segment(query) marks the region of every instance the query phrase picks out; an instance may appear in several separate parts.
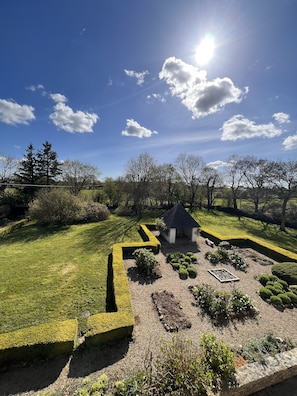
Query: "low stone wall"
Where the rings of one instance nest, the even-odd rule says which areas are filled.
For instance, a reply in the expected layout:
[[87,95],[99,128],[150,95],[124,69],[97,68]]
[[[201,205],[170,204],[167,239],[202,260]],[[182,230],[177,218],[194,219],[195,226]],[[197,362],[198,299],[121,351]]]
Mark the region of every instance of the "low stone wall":
[[266,359],[264,364],[262,363],[253,363],[242,366],[236,370],[236,378],[238,383],[237,387],[221,393],[221,396],[247,396],[288,379],[297,375],[297,348],[296,348],[289,351],[278,354],[274,357],[271,356]]

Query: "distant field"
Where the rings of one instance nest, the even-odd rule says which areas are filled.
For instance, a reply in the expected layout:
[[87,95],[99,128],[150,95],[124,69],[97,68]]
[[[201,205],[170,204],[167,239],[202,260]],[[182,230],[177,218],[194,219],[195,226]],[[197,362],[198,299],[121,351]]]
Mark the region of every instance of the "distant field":
[[32,225],[28,225],[0,240],[0,270],[1,274],[0,295],[0,334],[21,328],[46,322],[52,320],[61,320],[78,317],[82,328],[84,324],[83,312],[88,311],[92,314],[105,311],[107,268],[108,255],[111,251],[112,245],[117,242],[142,240],[138,234],[137,220],[112,216],[106,221],[92,224],[72,226],[61,230],[50,230]]
[[279,231],[279,226],[275,225],[266,225],[259,221],[241,217],[239,221],[238,216],[233,216],[217,211],[209,212],[204,210],[202,211],[195,211],[193,217],[197,220],[199,224],[224,236],[228,236],[229,235],[234,236],[252,235],[261,240],[266,241],[274,245],[293,252],[297,253],[297,230],[288,228],[286,233]]

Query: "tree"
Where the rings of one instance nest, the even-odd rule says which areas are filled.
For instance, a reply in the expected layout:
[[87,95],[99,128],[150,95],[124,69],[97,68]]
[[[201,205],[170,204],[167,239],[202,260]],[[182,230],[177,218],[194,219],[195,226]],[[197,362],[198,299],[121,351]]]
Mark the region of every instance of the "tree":
[[162,206],[165,204],[171,206],[175,202],[176,188],[177,174],[175,169],[172,164],[162,164],[164,165],[159,165],[155,167],[154,175],[152,182],[152,193],[156,201],[156,203]]
[[241,168],[244,179],[248,188],[253,201],[254,207],[254,212],[257,214],[259,211],[259,206],[261,201],[264,197],[265,187],[267,183],[268,176],[268,160],[258,159],[252,156],[247,156],[239,160],[238,166]]
[[199,156],[184,154],[180,154],[177,158],[175,164],[176,170],[187,187],[189,194],[189,198],[190,210],[192,210],[195,203],[197,194],[198,188],[201,182],[201,177],[202,169],[204,165],[202,160]]
[[29,144],[23,159],[20,163],[15,175],[17,179],[17,181],[21,183],[26,185],[23,190],[25,197],[30,201],[32,200],[36,191],[35,184],[37,184],[38,179],[37,162],[35,150],[34,146],[31,144]]
[[0,154],[0,182],[3,183],[9,183],[11,180],[17,168],[18,162],[15,158],[8,156],[1,156]]
[[216,169],[213,168],[208,166],[205,166],[202,171],[202,181],[206,189],[207,203],[207,209],[210,210],[210,209],[214,204],[214,192],[216,184],[218,183],[220,179],[219,174]]
[[129,161],[126,166],[125,173],[124,177],[128,187],[128,191],[133,201],[133,205],[135,213],[141,218],[144,207],[147,199],[150,195],[150,188],[156,166],[155,159],[147,153],[142,153],[136,158]]
[[61,165],[57,159],[57,153],[52,150],[52,146],[47,140],[43,145],[43,150],[38,150],[36,158],[37,162],[37,171],[38,175],[39,183],[48,185],[52,183],[57,177],[57,176],[61,174]]
[[239,196],[240,190],[242,186],[242,182],[243,174],[242,169],[240,165],[240,157],[236,155],[232,155],[229,159],[229,167],[227,171],[227,183],[230,187],[232,193],[232,197],[233,207],[236,211],[238,208],[238,203],[237,203]]
[[269,175],[269,182],[273,189],[274,188],[278,196],[281,201],[281,215],[280,230],[285,232],[286,222],[286,218],[287,206],[290,199],[297,196],[297,161],[290,161],[286,162],[280,161],[272,161],[267,164],[267,175]]
[[61,179],[66,185],[70,186],[70,190],[73,194],[78,195],[81,190],[91,186],[97,182],[100,172],[98,168],[92,165],[85,163],[83,163],[77,160],[71,161],[73,160],[66,160],[61,167]]

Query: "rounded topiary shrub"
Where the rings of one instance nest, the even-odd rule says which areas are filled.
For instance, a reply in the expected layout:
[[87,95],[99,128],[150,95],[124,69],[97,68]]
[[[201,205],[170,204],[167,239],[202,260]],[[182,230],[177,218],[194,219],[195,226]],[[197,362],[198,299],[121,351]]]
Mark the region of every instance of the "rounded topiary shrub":
[[197,274],[197,270],[192,266],[189,266],[187,269],[188,273],[190,278],[196,278]]
[[278,280],[278,276],[277,276],[274,274],[270,275],[269,276],[269,280],[272,281],[273,281],[273,282]]
[[183,267],[182,266],[179,270],[179,275],[180,279],[184,280],[187,279],[189,274],[188,273],[187,269]]
[[270,301],[273,305],[281,307],[282,306],[283,306],[282,300],[279,296],[275,295],[274,295],[270,297]]
[[279,279],[278,279],[277,283],[281,284],[284,290],[288,290],[288,284],[285,280]]
[[263,275],[259,275],[258,279],[260,283],[264,286],[266,285],[269,280],[269,275],[265,274],[261,274]]
[[272,268],[272,273],[279,278],[284,280],[290,285],[297,284],[297,263],[293,262],[284,262],[282,263],[278,263],[273,265]]
[[171,263],[173,269],[175,270],[179,270],[180,268],[180,264],[178,263]]
[[285,305],[287,305],[291,304],[291,300],[289,296],[285,293],[281,293],[277,296],[282,300],[282,304]]
[[275,288],[275,287],[271,285],[268,285],[264,287],[270,290],[271,290],[271,291],[273,295],[277,295],[282,291],[278,288]]
[[270,299],[271,296],[273,296],[273,294],[271,290],[265,287],[264,287],[259,290],[259,294],[262,299],[266,300]]
[[294,293],[290,291],[289,291],[287,292],[286,293],[286,294],[290,299],[293,304],[297,304],[297,295]]

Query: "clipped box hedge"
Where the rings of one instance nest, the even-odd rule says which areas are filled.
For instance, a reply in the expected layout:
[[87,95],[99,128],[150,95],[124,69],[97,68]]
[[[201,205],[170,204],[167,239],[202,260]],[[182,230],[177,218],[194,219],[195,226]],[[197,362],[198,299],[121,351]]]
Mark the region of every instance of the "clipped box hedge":
[[57,322],[51,322],[18,330],[13,332],[0,334],[0,366],[6,365],[10,363],[31,361],[37,358],[45,359],[65,355],[70,355],[77,343],[78,327],[78,323],[76,319]]
[[211,240],[218,245],[222,241],[228,241],[230,244],[241,247],[249,247],[277,261],[284,261],[297,262],[297,254],[294,253],[279,247],[277,247],[264,241],[261,241],[256,238],[248,236],[244,236],[240,238],[233,236],[223,236],[215,232],[209,230],[204,227],[201,231],[201,235]]
[[0,237],[3,237],[8,234],[17,229],[18,229],[22,227],[27,223],[28,223],[30,219],[29,218],[25,218],[25,219],[20,220],[12,224],[7,226],[0,230]]
[[139,232],[144,241],[142,242],[121,243],[113,245],[112,253],[113,285],[116,312],[110,312],[93,315],[87,319],[87,324],[88,330],[85,335],[85,343],[89,346],[98,345],[118,340],[131,335],[135,324],[133,311],[127,276],[123,261],[124,259],[132,257],[134,250],[141,248],[146,248],[152,250],[156,255],[160,250],[160,242],[153,234],[146,225],[141,224]]

